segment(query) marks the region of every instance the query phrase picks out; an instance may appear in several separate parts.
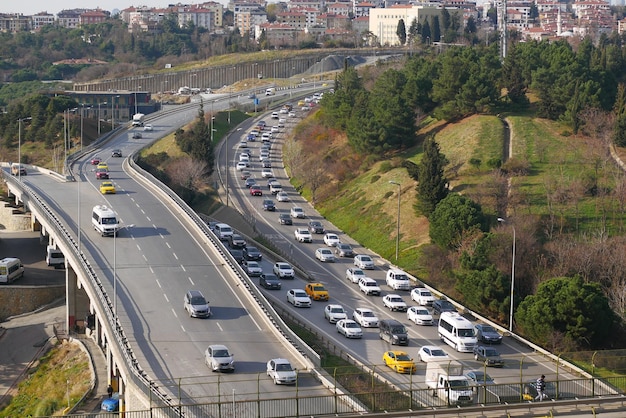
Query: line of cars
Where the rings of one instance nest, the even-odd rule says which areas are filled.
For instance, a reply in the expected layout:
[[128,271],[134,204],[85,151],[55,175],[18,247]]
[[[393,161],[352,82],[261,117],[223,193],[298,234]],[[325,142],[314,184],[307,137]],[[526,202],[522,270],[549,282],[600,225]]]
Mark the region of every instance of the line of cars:
[[[97,154],[90,159],[90,163],[92,166],[96,166],[94,170],[95,174],[95,178],[98,180],[106,180],[101,182],[99,186],[99,190],[101,194],[116,194],[116,189],[112,181],[110,181],[110,173],[108,163],[101,158]],[[117,158],[122,158],[122,151],[119,149],[115,149],[111,151],[111,156]]]

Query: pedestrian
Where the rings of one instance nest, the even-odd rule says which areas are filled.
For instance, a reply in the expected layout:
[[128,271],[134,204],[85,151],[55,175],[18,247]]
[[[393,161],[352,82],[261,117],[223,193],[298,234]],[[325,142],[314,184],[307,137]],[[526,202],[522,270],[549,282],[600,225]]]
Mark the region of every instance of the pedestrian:
[[113,394],[113,387],[110,385],[108,385],[107,389],[108,397],[111,398]]
[[536,385],[536,389],[538,394],[536,398],[534,399],[537,400],[541,401],[548,396],[545,393],[545,389],[546,385],[545,380],[545,375],[541,375],[541,377],[537,380]]

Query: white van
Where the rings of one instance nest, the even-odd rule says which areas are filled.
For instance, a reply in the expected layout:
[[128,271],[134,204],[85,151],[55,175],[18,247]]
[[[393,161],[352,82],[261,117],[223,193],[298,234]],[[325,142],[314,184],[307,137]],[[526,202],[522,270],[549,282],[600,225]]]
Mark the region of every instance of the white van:
[[53,246],[49,245],[47,247],[46,262],[48,266],[52,266],[56,268],[61,268],[65,266],[65,258],[63,252]]
[[24,268],[22,264],[20,259],[16,258],[4,258],[0,260],[0,283],[9,283],[23,276],[24,274]]
[[233,229],[228,224],[222,223],[218,223],[215,227],[215,232],[218,238],[223,241],[228,239],[228,237],[233,235]]
[[445,342],[459,352],[472,352],[477,343],[477,340],[474,327],[472,323],[457,312],[442,312],[439,320],[438,331],[440,339]]
[[265,92],[265,93],[266,96],[270,96],[275,94],[275,90],[277,89],[274,88],[267,88]]
[[97,205],[93,207],[92,216],[92,224],[95,230],[99,232],[103,236],[115,235],[119,229],[119,226],[116,213],[105,205]]

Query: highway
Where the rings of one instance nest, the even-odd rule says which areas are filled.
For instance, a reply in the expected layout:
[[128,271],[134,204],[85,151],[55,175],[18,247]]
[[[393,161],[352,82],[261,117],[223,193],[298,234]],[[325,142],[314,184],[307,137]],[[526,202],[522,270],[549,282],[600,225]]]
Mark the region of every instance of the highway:
[[[308,113],[297,108],[295,118],[280,113],[280,118],[286,118],[285,126],[273,141],[270,157],[274,176],[288,193],[290,198],[289,202],[279,202],[269,192],[266,179],[262,178],[259,159],[261,142],[248,143],[252,164],[248,170],[262,187],[263,196],[251,196],[236,167],[241,151],[238,142],[248,134],[251,124],[229,137],[228,152],[219,152],[219,165],[223,174],[226,168],[225,159],[228,154],[228,176],[231,202],[245,214],[254,217],[256,229],[289,256],[289,260],[301,267],[309,276],[282,281],[282,290],[263,290],[267,298],[326,336],[336,347],[349,353],[362,363],[372,366],[400,388],[425,388],[425,364],[417,361],[418,370],[415,375],[400,375],[383,365],[382,354],[389,350],[404,350],[417,360],[417,352],[422,345],[439,345],[453,359],[460,361],[466,370],[484,370],[484,366],[473,358],[472,353],[458,353],[451,347],[440,341],[436,326],[420,326],[410,322],[404,312],[391,312],[382,306],[382,297],[389,293],[400,294],[409,306],[415,305],[407,291],[392,291],[385,283],[385,274],[391,264],[357,243],[325,219],[291,187],[281,159],[281,148],[286,134]],[[409,347],[392,346],[379,338],[378,328],[363,328],[363,339],[348,339],[338,334],[334,325],[325,321],[323,309],[328,302],[313,302],[312,308],[296,308],[286,302],[286,291],[291,288],[303,289],[310,278],[322,282],[329,291],[332,303],[339,303],[345,308],[350,319],[355,308],[362,307],[373,309],[380,319],[389,318],[397,319],[408,328],[410,339]],[[294,230],[298,227],[306,228],[310,220],[321,221],[327,232],[337,233],[343,242],[351,244],[356,253],[367,253],[376,261],[376,269],[366,271],[367,276],[374,278],[382,290],[381,296],[366,296],[360,291],[357,285],[346,279],[346,269],[353,266],[353,258],[338,258],[336,263],[321,263],[314,256],[315,249],[325,246],[322,234],[313,234],[313,243],[299,243],[294,238]],[[548,380],[557,378],[557,367],[548,359],[512,338],[505,336],[502,345],[495,346],[507,363],[503,368],[490,368],[486,371],[499,383],[516,383],[534,381],[543,373]],[[280,213],[289,213],[292,206],[302,206],[306,214],[306,219],[293,219],[293,225],[282,225],[277,221]],[[262,201],[270,197],[277,207],[275,212],[263,210]],[[255,120],[265,120],[268,126],[277,125],[268,112]],[[562,369],[558,371],[559,379],[573,378]],[[265,261],[263,267],[265,272],[271,272],[272,262]],[[575,387],[571,394],[581,393]]]
[[[175,208],[129,176],[125,158],[111,157],[111,149],[120,148],[125,157],[154,139],[176,129],[196,117],[198,108],[194,107],[185,113],[167,114],[153,123],[154,132],[141,132],[144,138],[132,139],[130,130],[123,130],[103,147],[87,154],[74,164],[75,182],[62,182],[53,177],[33,172],[21,179],[32,188],[55,210],[77,236],[80,230],[81,250],[86,253],[97,274],[108,284],[107,292],[114,295],[117,314],[141,365],[150,378],[170,387],[175,397],[181,396],[184,402],[212,402],[217,400],[215,379],[204,363],[204,351],[209,344],[226,344],[235,355],[236,373],[219,375],[221,396],[256,399],[259,390],[267,397],[289,397],[294,387],[276,387],[265,374],[266,362],[272,358],[282,357],[290,359],[297,369],[307,368],[296,355],[292,355],[270,329],[268,323],[251,306],[229,269],[206,238],[187,226]],[[116,211],[123,228],[117,238],[100,236],[91,226],[91,213],[94,205],[106,205]],[[188,289],[199,289],[209,299],[213,315],[210,319],[189,318],[183,308],[183,296]],[[107,162],[117,194],[102,195],[90,161],[95,155]],[[328,393],[313,379],[302,379],[300,390],[306,388],[309,393]],[[248,375],[248,380],[242,380],[242,374]]]

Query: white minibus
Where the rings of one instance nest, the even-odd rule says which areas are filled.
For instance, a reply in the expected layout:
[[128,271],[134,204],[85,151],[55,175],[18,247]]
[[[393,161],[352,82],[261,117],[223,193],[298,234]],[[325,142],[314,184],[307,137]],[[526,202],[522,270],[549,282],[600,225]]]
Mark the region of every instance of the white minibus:
[[445,342],[459,352],[472,352],[477,343],[477,339],[475,335],[475,331],[472,323],[457,312],[442,312],[439,320],[438,331],[440,339]]
[[0,260],[0,283],[9,283],[23,276],[24,274],[24,268],[22,264],[20,259],[16,258],[5,258]]

